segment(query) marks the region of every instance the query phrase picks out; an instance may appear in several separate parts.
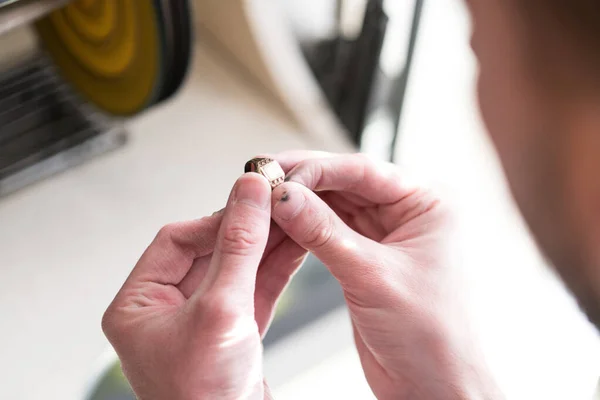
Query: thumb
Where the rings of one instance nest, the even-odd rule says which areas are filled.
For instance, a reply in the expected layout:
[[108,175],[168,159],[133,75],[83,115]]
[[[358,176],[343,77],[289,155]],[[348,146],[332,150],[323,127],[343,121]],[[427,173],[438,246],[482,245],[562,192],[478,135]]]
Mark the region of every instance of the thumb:
[[312,253],[326,265],[334,276],[344,285],[364,284],[365,275],[381,275],[372,266],[381,265],[377,260],[379,256],[378,251],[381,245],[359,234],[346,225],[341,219],[325,202],[309,189],[297,183],[289,182],[281,185],[274,190],[272,217],[285,233],[301,246]]
[[265,178],[258,174],[252,173],[247,173],[237,180],[230,196],[217,237],[213,255],[206,275],[197,291],[199,297],[210,289],[226,294],[230,300],[238,300],[243,304],[253,304],[255,284],[257,271],[266,246],[270,228],[271,188]]

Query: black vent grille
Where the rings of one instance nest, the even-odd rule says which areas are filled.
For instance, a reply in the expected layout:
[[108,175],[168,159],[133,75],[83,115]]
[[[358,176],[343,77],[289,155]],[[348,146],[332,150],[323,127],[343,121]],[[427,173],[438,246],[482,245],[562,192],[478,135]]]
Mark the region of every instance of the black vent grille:
[[122,144],[125,139],[124,133],[89,142],[112,130],[110,125],[72,93],[53,70],[49,61],[43,56],[36,56],[25,64],[0,75],[0,195],[6,194],[73,165],[80,163],[91,156]]

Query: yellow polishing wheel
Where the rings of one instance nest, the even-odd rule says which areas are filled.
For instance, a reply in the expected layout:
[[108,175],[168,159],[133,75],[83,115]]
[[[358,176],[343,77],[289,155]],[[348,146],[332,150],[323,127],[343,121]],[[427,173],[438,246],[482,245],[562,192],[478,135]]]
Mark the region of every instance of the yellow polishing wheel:
[[36,29],[45,48],[66,80],[70,83],[89,101],[106,112],[119,115],[131,115],[141,111],[152,104],[161,86],[161,61],[164,52],[156,6],[153,0],[76,0],[65,7],[54,12],[36,23]]
[[[100,45],[105,41],[111,39],[111,35],[115,34],[115,27],[123,27],[123,21],[117,21],[117,17],[124,18],[123,13],[119,14],[116,7],[125,6],[125,3],[117,4],[115,2],[103,1],[97,3],[97,8],[87,8],[74,6],[70,7],[66,7],[63,13],[57,13],[53,15],[57,26],[60,26],[63,34],[67,34],[71,30],[75,31],[83,40]],[[73,4],[79,4],[79,2]]]

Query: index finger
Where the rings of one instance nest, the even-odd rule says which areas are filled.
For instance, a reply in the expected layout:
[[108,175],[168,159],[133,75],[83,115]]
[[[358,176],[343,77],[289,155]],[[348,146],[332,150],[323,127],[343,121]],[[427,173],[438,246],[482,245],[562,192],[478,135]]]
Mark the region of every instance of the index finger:
[[392,164],[375,160],[361,154],[353,154],[351,155],[338,155],[327,158],[313,158],[299,162],[287,175],[286,180],[299,183],[314,191],[340,191],[354,194],[376,204],[392,204],[400,201],[414,193],[418,188],[401,173],[399,168]]
[[184,278],[190,269],[195,259],[211,254],[215,245],[217,235],[222,219],[222,214],[213,214],[215,215],[197,220],[169,224],[163,227],[141,257],[131,273],[125,284],[126,285],[132,282],[150,282],[165,285],[178,285]]
[[326,152],[322,151],[302,150],[289,150],[276,154],[272,154],[260,156],[255,158],[267,157],[276,160],[280,165],[286,174],[301,162],[311,159],[328,158],[339,156],[339,154]]

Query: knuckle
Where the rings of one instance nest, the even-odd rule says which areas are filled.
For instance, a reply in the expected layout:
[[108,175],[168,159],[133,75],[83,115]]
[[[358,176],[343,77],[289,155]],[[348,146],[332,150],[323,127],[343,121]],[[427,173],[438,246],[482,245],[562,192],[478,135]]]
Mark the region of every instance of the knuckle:
[[172,240],[173,235],[180,229],[180,224],[178,223],[170,223],[168,224],[163,226],[159,231],[156,236],[157,240],[162,241],[168,241]]
[[376,171],[380,169],[384,163],[380,161],[375,159],[372,156],[362,153],[357,155],[357,164],[358,162],[357,168],[359,168],[364,176],[367,171]]
[[202,311],[205,317],[209,320],[215,322],[231,321],[236,319],[243,315],[243,311],[239,304],[234,299],[231,293],[207,293],[203,301]]
[[358,159],[366,163],[373,163],[375,159],[371,155],[364,153],[358,153],[354,156]]
[[328,215],[324,218],[317,220],[316,223],[311,226],[306,233],[305,238],[305,242],[308,248],[313,249],[320,249],[328,246],[332,241],[334,237],[334,224],[331,216]]
[[107,338],[110,340],[115,336],[116,327],[117,327],[112,309],[109,307],[105,312],[102,317],[101,324],[102,330]]
[[221,321],[228,321],[237,319],[241,314],[240,309],[231,303],[233,302],[222,302],[212,307],[212,320]]
[[293,176],[295,182],[299,183],[311,189],[316,189],[320,186],[323,173],[322,160],[318,159],[308,159],[300,162],[288,175]]
[[312,175],[314,181],[313,186],[316,188],[320,188],[322,187],[324,183],[325,173],[325,166],[323,162],[313,162],[312,167],[310,171]]
[[362,165],[362,168],[368,171],[375,171],[386,168],[389,166],[393,166],[393,164],[374,158],[372,155],[361,153],[356,156],[357,158],[357,162]]
[[364,183],[367,180],[371,177],[377,169],[377,163],[371,156],[361,153],[355,155],[354,154],[348,163],[352,172],[352,179],[349,179],[344,190],[349,191],[354,191],[361,187]]
[[223,250],[229,253],[242,255],[246,254],[258,245],[258,237],[254,234],[251,226],[247,226],[240,224],[233,224],[226,229],[223,235],[222,242]]

